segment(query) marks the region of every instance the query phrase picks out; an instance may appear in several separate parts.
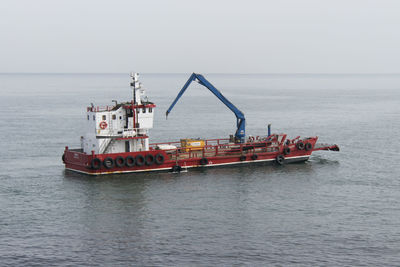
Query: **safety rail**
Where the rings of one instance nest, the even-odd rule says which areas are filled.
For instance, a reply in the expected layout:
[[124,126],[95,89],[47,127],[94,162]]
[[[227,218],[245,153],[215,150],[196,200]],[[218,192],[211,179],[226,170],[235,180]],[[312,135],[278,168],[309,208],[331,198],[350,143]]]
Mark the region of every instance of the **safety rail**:
[[[109,105],[105,106],[93,106],[87,107],[87,111],[96,112],[112,111],[113,110],[120,107],[121,106],[119,103],[118,105],[114,105],[110,106]],[[142,103],[141,105],[137,105],[132,102],[130,103],[122,103],[122,106],[126,109],[139,108],[143,108],[148,107],[153,108],[157,106],[153,103],[148,101],[149,102]]]
[[[164,150],[171,160],[190,159],[198,158],[219,157],[228,157],[230,156],[235,157],[243,155],[249,155],[261,153],[275,153],[280,150],[281,144],[272,145],[271,142],[264,141],[266,142],[259,142],[239,144],[226,143],[222,143],[215,145],[206,145],[202,148],[186,147],[178,147],[175,149],[168,149]],[[181,142],[167,142],[170,144],[179,143]],[[167,144],[165,143],[159,143],[162,144]]]
[[136,136],[138,131],[138,128],[129,128],[127,129],[123,129],[122,134],[122,136]]
[[107,129],[103,130],[96,135],[108,138],[112,138],[125,137],[123,136],[130,137],[141,136],[147,138],[147,135],[139,134],[138,135],[138,130],[140,130],[140,128],[132,128],[120,130],[111,128],[111,126]]
[[213,145],[229,144],[230,139],[207,139],[209,140],[205,140],[206,144],[207,147],[207,145],[211,145],[215,144]]
[[154,148],[159,145],[172,145],[177,144],[175,145],[179,145],[182,143],[179,141],[172,141],[170,142],[154,143],[149,144],[150,147],[154,147]]
[[95,112],[111,111],[116,107],[114,106],[110,106],[106,105],[108,106],[103,106],[91,107],[87,107],[87,111],[90,112],[88,111]]
[[[229,144],[229,140],[231,139],[206,139],[208,140],[204,140],[206,145],[212,145],[214,142],[214,145],[227,144]],[[148,144],[151,146],[149,147],[154,147],[154,148],[159,145],[178,145],[180,148],[181,142],[179,141],[172,141],[170,142],[154,143]]]

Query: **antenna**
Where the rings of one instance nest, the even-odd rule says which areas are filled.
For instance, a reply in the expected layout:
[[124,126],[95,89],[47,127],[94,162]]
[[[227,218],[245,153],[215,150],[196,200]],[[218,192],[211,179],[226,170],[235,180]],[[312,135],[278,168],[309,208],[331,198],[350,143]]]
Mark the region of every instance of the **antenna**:
[[132,72],[130,74],[131,79],[131,83],[130,86],[132,87],[133,93],[133,101],[136,106],[136,87],[138,79],[138,73]]

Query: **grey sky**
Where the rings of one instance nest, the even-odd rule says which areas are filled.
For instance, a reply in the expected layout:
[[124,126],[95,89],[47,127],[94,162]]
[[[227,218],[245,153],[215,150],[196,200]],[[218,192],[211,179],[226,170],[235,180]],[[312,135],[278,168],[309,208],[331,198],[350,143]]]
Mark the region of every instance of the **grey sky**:
[[0,0],[0,72],[128,72],[132,70],[143,72],[170,72],[267,73],[400,73],[400,1],[332,0],[264,1],[204,0],[198,1],[182,0],[160,1],[40,0],[31,1]]

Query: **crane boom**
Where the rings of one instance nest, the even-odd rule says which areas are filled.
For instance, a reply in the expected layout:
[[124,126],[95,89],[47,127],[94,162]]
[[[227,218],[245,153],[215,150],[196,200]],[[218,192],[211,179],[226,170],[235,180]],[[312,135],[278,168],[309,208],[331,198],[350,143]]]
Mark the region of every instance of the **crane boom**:
[[227,99],[223,96],[221,92],[217,89],[206,79],[205,79],[203,75],[199,74],[193,73],[180,91],[175,99],[166,112],[167,117],[177,102],[189,86],[193,80],[204,86],[208,89],[220,100],[235,114],[237,121],[237,129],[235,133],[235,138],[242,143],[245,141],[245,119],[244,114]]

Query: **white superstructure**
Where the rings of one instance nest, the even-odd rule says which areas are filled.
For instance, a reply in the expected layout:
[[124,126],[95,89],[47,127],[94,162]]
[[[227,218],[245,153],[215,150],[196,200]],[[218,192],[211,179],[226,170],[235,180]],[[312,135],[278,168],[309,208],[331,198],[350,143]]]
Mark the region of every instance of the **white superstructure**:
[[129,102],[118,103],[114,100],[114,105],[101,108],[92,106],[87,108],[87,115],[88,131],[85,135],[81,137],[81,147],[86,154],[92,154],[93,150],[95,154],[116,153],[143,151],[149,150],[149,143],[148,132],[153,126],[154,111],[155,105],[147,100],[144,89],[138,79],[138,73],[131,73],[131,87],[133,91],[133,100]]

